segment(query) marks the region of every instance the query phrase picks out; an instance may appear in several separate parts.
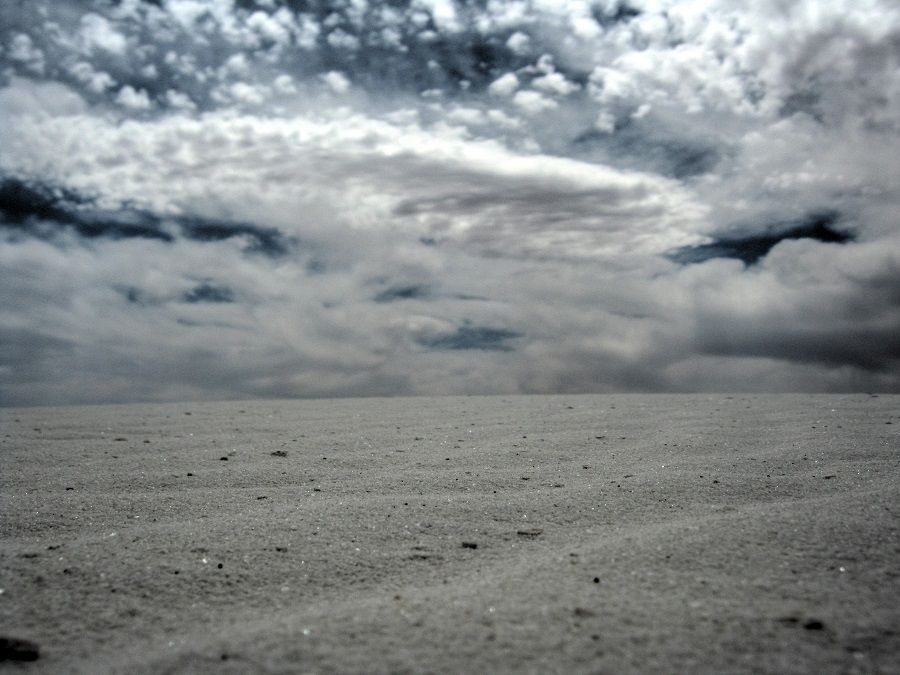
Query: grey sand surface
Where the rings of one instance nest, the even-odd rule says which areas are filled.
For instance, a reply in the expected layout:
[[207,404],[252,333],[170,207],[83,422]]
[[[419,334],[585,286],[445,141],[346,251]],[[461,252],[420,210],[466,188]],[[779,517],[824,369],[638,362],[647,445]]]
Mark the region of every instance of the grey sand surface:
[[606,395],[602,396],[465,397],[0,409],[0,637],[40,649],[33,662],[8,652],[0,671],[36,673],[685,673],[900,673],[900,396],[791,396]]

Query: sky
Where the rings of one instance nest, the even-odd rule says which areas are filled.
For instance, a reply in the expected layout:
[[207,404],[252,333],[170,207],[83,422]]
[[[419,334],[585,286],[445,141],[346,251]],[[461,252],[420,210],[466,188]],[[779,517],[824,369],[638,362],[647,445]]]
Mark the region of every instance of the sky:
[[649,392],[900,392],[900,8],[894,0],[386,0],[0,0],[0,406],[270,398],[469,394]]

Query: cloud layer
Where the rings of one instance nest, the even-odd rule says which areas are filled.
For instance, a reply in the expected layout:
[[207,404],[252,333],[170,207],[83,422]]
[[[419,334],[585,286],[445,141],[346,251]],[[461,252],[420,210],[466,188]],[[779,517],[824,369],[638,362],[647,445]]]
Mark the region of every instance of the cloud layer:
[[520,392],[685,391],[900,391],[900,202],[894,168],[900,152],[900,11],[891,2],[757,2],[752,9],[726,2],[492,0],[488,3],[255,0],[71,1],[3,4],[0,23],[0,405],[218,398]]

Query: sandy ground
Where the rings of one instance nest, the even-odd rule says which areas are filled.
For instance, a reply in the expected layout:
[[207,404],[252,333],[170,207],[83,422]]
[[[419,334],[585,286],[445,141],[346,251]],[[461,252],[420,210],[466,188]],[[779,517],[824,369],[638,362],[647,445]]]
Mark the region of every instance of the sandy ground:
[[471,397],[0,409],[0,671],[29,673],[900,673],[900,396],[607,396]]

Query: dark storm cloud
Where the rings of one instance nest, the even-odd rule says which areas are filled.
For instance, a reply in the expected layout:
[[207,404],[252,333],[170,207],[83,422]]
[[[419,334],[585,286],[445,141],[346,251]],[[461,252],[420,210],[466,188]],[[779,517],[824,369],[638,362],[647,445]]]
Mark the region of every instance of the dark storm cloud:
[[669,253],[667,257],[681,264],[694,264],[717,258],[731,258],[740,260],[748,265],[754,265],[767,255],[775,246],[784,241],[805,239],[826,243],[842,244],[854,241],[854,235],[835,226],[840,221],[840,214],[834,212],[812,213],[800,222],[781,222],[765,227],[762,233],[754,233],[739,235],[722,235],[712,243],[689,247],[685,247]]
[[285,256],[291,249],[291,243],[281,232],[274,228],[267,228],[259,227],[245,223],[232,223],[194,217],[184,217],[176,219],[184,236],[192,240],[202,242],[211,242],[227,240],[233,238],[240,238],[246,240],[248,244],[245,250],[249,253],[257,253],[272,257]]
[[162,229],[160,221],[152,216],[138,211],[122,214],[116,217],[93,208],[95,201],[68,189],[29,183],[20,179],[8,177],[0,180],[0,227],[9,230],[18,230],[37,237],[51,239],[59,234],[60,229],[71,229],[84,238],[103,237],[117,239],[136,237],[172,241],[173,237]]
[[478,350],[501,351],[513,351],[514,346],[508,343],[514,339],[522,337],[521,333],[501,328],[495,328],[486,326],[462,325],[454,333],[419,339],[420,344],[435,350]]
[[423,284],[404,285],[392,286],[381,291],[373,297],[374,302],[383,303],[409,299],[426,299],[432,296],[432,290],[430,286]]
[[[874,374],[900,364],[900,341],[896,340],[895,326],[879,327],[864,325],[857,327],[842,325],[838,320],[833,328],[826,325],[812,326],[797,325],[789,326],[779,317],[772,316],[764,320],[755,320],[751,322],[723,322],[721,317],[701,321],[699,328],[700,339],[698,346],[702,353],[717,356],[779,359],[787,362],[823,365],[830,368],[852,367]],[[866,302],[861,296],[857,302]]]
[[134,238],[155,239],[166,242],[175,241],[174,229],[188,239],[200,242],[213,242],[239,238],[248,242],[244,251],[274,257],[286,255],[291,247],[287,238],[275,228],[261,228],[245,223],[236,223],[206,219],[193,216],[175,216],[159,217],[147,211],[126,205],[116,212],[103,211],[96,207],[96,199],[84,196],[74,190],[8,177],[0,180],[0,228],[13,232],[17,231],[43,239],[52,240],[64,231],[70,230],[87,239],[100,238],[119,239]]
[[189,291],[183,294],[182,298],[184,302],[191,304],[202,303],[230,303],[234,302],[235,298],[234,292],[228,287],[214,285],[206,282],[198,285]]
[[811,89],[807,89],[794,92],[785,97],[779,113],[782,117],[790,117],[797,113],[805,113],[820,123],[824,122],[824,119],[821,108],[821,97],[819,93]]

